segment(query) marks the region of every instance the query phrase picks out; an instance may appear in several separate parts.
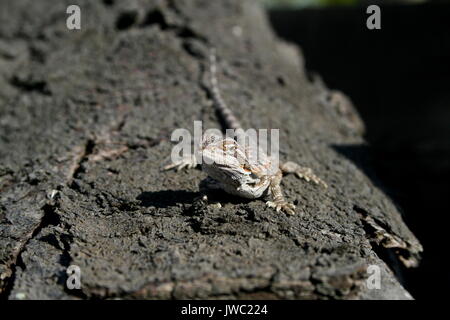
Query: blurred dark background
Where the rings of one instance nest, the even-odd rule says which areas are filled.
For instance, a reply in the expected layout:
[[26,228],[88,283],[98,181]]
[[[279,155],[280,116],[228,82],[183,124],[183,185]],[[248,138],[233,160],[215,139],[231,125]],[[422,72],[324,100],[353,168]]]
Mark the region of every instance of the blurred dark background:
[[[341,90],[351,98],[367,126],[366,139],[371,144],[370,153],[377,176],[384,186],[384,190],[400,207],[406,223],[424,246],[423,258],[419,268],[402,270],[403,284],[416,299],[430,299],[447,297],[450,286],[450,270],[446,263],[449,226],[450,164],[450,2],[444,1],[402,1],[384,1],[360,2],[353,0],[334,1],[318,0],[280,0],[286,4],[295,4],[289,7],[269,6],[269,16],[275,30],[281,37],[298,44],[302,49],[308,71],[320,74],[329,88]],[[366,25],[366,8],[368,4],[379,4],[381,8],[381,30],[367,30]],[[345,2],[346,6],[327,5]],[[266,0],[273,6],[277,0]],[[320,6],[304,6],[314,2]]]

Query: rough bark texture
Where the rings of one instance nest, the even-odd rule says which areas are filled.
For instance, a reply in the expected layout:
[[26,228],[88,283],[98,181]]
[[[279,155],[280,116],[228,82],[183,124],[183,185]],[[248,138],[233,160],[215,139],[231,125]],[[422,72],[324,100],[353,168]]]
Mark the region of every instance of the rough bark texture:
[[[351,105],[337,99],[323,86],[313,85],[306,76],[301,56],[297,49],[275,38],[261,8],[252,1],[169,0],[153,1],[2,1],[0,11],[0,296],[11,299],[146,298],[324,298],[341,299],[364,298],[410,298],[378,253],[390,251],[406,265],[410,266],[417,262],[421,246],[405,225],[398,210],[375,183],[363,152],[362,126]],[[221,87],[225,99],[247,128],[280,128],[281,157],[313,168],[329,185],[327,191],[289,175],[282,181],[287,200],[295,202],[302,214],[287,216],[266,208],[263,200],[247,201],[219,194],[215,195],[223,208],[212,207],[197,199],[199,182],[206,176],[201,171],[161,172],[161,166],[169,161],[172,145],[169,134],[176,128],[193,129],[193,120],[202,120],[205,128],[220,126],[204,87],[208,46],[217,47]],[[82,14],[82,30],[66,29],[66,9],[69,4],[79,4]],[[367,290],[366,281],[368,264],[378,264],[383,272],[381,290]],[[81,270],[82,290],[68,290],[65,285],[68,265],[78,265]]]

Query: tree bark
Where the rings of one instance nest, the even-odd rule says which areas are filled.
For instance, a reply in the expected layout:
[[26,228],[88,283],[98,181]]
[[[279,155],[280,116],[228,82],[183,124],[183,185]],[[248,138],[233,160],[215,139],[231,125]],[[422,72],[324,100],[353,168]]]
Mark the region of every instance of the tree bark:
[[[320,80],[308,80],[299,49],[275,37],[261,8],[253,1],[160,0],[156,1],[66,1],[2,1],[0,13],[0,191],[0,295],[10,299],[148,298],[166,299],[191,298],[350,299],[411,299],[392,271],[398,261],[408,267],[416,265],[422,246],[405,225],[397,208],[385,194],[370,170],[361,121],[346,97],[321,85]],[[224,98],[246,128],[280,128],[281,157],[310,167],[330,185],[326,190],[288,175],[282,183],[286,197],[297,205],[298,215],[287,216],[265,207],[264,200],[248,201],[221,194],[214,195],[223,207],[209,206],[198,198],[199,182],[206,176],[202,171],[164,172],[160,169],[169,160],[172,147],[171,132],[178,128],[193,129],[193,120],[203,120],[203,129],[221,127],[205,89],[204,69],[208,66],[207,50],[213,46],[217,49],[219,80]],[[75,3],[81,8],[81,30],[68,30],[66,26],[66,7]],[[71,290],[66,287],[67,267],[77,265],[81,272],[81,290]],[[381,271],[381,289],[369,289],[366,284],[368,265],[377,265]]]

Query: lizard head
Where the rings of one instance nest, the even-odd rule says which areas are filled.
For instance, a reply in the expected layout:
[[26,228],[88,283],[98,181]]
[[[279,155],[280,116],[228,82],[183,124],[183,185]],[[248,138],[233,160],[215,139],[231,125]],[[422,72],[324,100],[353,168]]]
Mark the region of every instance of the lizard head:
[[236,142],[236,141],[230,138],[225,138],[215,135],[205,135],[202,140],[202,144],[200,149],[202,156],[202,163],[220,168],[223,167],[228,168],[234,168],[240,166],[239,162],[242,157],[239,151],[239,147]]
[[202,169],[213,179],[219,181],[226,192],[246,198],[256,198],[261,196],[268,186],[269,180],[261,180],[259,166],[251,166],[244,148],[238,142],[231,138],[221,138],[205,136],[202,141],[201,153],[202,159]]
[[226,138],[222,139],[212,138],[208,136],[203,138],[201,151],[202,159],[202,168],[213,178],[225,184],[239,186],[255,179],[250,168],[244,151],[234,139],[230,138]]
[[201,144],[201,148],[202,150],[214,145],[218,142],[222,140],[223,140],[223,136],[218,132],[214,132],[210,133],[205,133],[202,138]]

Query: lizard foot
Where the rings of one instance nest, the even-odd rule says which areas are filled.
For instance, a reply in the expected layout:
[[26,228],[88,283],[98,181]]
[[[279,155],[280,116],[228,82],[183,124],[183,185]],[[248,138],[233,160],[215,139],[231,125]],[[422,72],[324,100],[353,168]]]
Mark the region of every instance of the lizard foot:
[[294,162],[286,162],[281,167],[283,172],[290,173],[294,173],[297,177],[305,180],[309,182],[310,181],[314,182],[316,184],[321,185],[325,188],[327,188],[328,187],[326,183],[321,179],[314,174],[312,169],[307,167],[303,167],[299,165]]
[[190,168],[194,168],[197,166],[197,162],[195,156],[191,156],[193,157],[184,158],[181,160],[177,162],[167,165],[163,167],[163,170],[169,170],[174,169],[177,171],[179,171],[185,168],[192,169]]
[[219,208],[219,209],[223,207],[222,206],[220,202],[210,202],[208,197],[205,193],[198,198],[200,199],[206,203],[207,203],[208,206]]
[[321,185],[325,188],[327,188],[328,187],[326,183],[321,179],[314,174],[311,168],[302,168],[302,169],[295,172],[295,175],[299,178],[303,179],[309,182],[310,181],[314,182],[316,184]]
[[268,201],[267,200],[266,205],[271,208],[275,208],[277,212],[284,211],[286,214],[295,215],[295,205],[287,202],[283,200],[284,201]]

